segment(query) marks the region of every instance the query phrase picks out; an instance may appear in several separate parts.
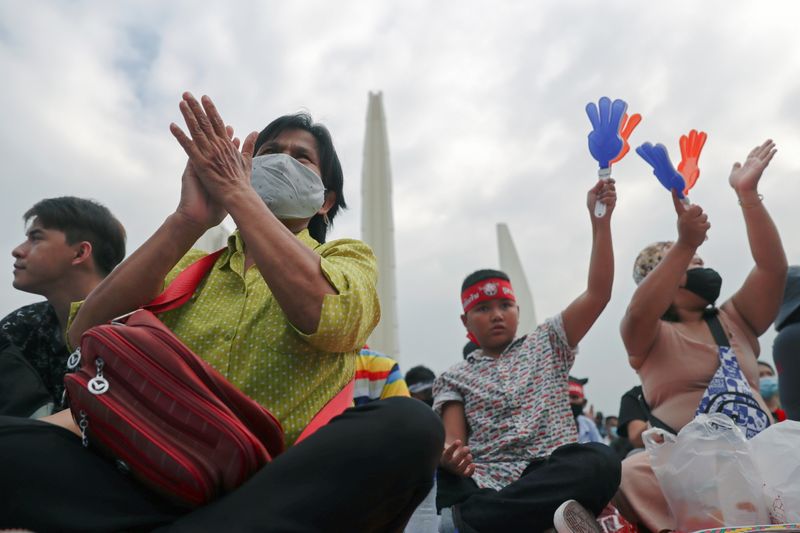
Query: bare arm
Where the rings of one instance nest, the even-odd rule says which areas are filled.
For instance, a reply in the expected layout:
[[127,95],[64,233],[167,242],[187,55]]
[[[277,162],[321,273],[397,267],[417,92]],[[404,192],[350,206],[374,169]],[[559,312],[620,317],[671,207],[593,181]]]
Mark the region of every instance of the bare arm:
[[742,286],[723,307],[729,310],[731,306],[756,337],[764,333],[773,321],[781,305],[788,266],[785,254],[779,234],[757,191],[758,180],[776,152],[775,145],[770,139],[753,149],[743,165],[734,163],[729,180],[737,195],[742,208],[750,249],[755,265]]
[[224,124],[212,101],[207,97],[202,97],[202,106],[189,93],[185,93],[180,107],[190,133],[191,139],[177,126],[173,124],[171,130],[187,154],[205,189],[233,217],[247,246],[247,254],[252,258],[289,321],[303,333],[312,334],[318,327],[325,295],[335,294],[335,290],[324,276],[320,264],[321,258],[301,242],[273,215],[250,185],[251,161],[257,132],[252,133],[245,139],[240,153],[226,133]]
[[664,258],[639,285],[634,293],[621,323],[621,333],[632,368],[638,369],[655,341],[659,329],[660,319],[672,303],[685,273],[697,250],[704,240],[710,225],[707,217],[698,205],[684,206],[673,192],[673,201],[678,218],[678,240],[667,252]]
[[628,424],[628,439],[635,448],[644,448],[644,442],[643,444],[642,434],[648,427],[647,422],[640,420],[631,420]]
[[468,432],[463,403],[453,401],[445,404],[442,408],[442,419],[445,430],[445,444],[440,463],[442,467],[453,473],[469,477],[474,472],[475,466],[472,462],[472,456],[467,445]]
[[[610,300],[614,275],[614,261],[610,222],[616,201],[614,180],[604,181],[600,180],[588,193],[587,204],[589,209],[592,227],[592,248],[590,260],[587,289],[563,311],[562,317],[567,340],[570,346],[576,346],[589,330]],[[594,214],[594,205],[598,201],[605,203],[607,210],[604,217],[598,219]]]

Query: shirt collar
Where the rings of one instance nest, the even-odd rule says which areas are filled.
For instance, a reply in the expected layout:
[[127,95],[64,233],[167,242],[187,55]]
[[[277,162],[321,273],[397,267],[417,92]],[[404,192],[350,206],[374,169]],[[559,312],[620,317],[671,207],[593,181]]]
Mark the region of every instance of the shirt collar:
[[[214,267],[220,269],[228,265],[231,259],[235,253],[244,253],[245,249],[244,242],[237,227],[237,229],[230,234],[227,240],[227,253],[224,254],[224,259]],[[315,249],[321,244],[310,236],[309,230],[306,228],[295,235],[298,239],[311,249]]]
[[466,359],[469,363],[473,364],[480,360],[495,360],[516,349],[523,343],[527,336],[528,335],[524,335],[511,342],[501,353],[497,358],[485,354],[481,348],[478,348],[469,354]]

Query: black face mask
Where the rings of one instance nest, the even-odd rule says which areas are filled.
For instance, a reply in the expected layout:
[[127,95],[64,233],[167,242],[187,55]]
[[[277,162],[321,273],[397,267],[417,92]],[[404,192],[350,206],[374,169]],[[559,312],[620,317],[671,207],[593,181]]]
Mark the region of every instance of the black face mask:
[[583,405],[574,404],[570,404],[571,409],[574,417],[576,417],[582,414],[583,414]]
[[720,293],[722,280],[720,275],[714,270],[710,268],[694,268],[686,271],[687,280],[684,288],[689,291],[701,297],[710,304],[714,304]]

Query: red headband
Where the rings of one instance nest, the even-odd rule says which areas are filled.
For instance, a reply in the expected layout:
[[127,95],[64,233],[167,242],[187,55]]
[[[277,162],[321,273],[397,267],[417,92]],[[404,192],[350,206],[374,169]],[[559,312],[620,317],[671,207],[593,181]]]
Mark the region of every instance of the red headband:
[[516,299],[510,281],[499,278],[491,278],[481,280],[465,289],[461,294],[462,304],[465,314],[476,305],[485,301],[497,299],[508,299],[516,302]]
[[584,390],[583,386],[579,383],[575,382],[569,382],[568,390],[569,394],[575,394],[584,399]]

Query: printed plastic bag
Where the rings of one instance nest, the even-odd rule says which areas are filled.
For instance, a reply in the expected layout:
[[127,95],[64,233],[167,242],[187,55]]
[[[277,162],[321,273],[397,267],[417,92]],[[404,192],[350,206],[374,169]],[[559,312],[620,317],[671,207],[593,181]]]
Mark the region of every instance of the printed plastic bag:
[[749,444],[752,456],[764,482],[764,495],[772,523],[800,522],[800,422],[788,420],[768,427],[750,440]]
[[675,519],[679,530],[684,532],[732,525],[743,526],[769,523],[769,518],[763,496],[761,477],[750,454],[749,446],[742,432],[729,417],[717,413],[709,415],[701,414],[683,428],[676,436],[655,427],[643,433],[645,446],[651,458],[652,467]]

